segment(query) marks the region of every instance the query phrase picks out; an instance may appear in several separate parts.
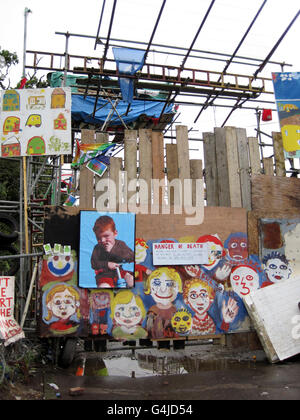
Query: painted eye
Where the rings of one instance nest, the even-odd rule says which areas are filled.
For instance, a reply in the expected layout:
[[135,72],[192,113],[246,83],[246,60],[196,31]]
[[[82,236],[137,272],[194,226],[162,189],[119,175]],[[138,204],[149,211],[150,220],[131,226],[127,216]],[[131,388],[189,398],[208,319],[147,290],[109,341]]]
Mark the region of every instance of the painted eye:
[[240,244],[242,248],[247,248],[247,243],[243,242],[240,243],[242,244]]
[[253,276],[251,275],[247,275],[246,278],[246,280],[251,281],[253,280]]
[[188,316],[184,316],[183,319],[184,321],[188,321],[189,319],[189,317]]
[[232,243],[231,246],[231,248],[236,248],[237,247],[237,243]]
[[269,268],[273,269],[277,269],[277,266],[276,265],[272,263],[272,264],[269,265]]
[[234,275],[233,278],[233,280],[238,281],[240,280],[240,276],[238,275]]
[[195,292],[191,292],[190,295],[191,299],[196,299],[197,298],[197,294]]
[[58,256],[54,256],[53,259],[54,261],[58,261],[59,259],[59,257]]
[[160,286],[161,284],[161,283],[160,279],[154,279],[153,284],[155,286]]
[[71,260],[70,259],[70,256],[66,256],[65,259],[67,261]]
[[280,267],[278,267],[282,270],[287,270],[288,267],[285,265],[280,265]]

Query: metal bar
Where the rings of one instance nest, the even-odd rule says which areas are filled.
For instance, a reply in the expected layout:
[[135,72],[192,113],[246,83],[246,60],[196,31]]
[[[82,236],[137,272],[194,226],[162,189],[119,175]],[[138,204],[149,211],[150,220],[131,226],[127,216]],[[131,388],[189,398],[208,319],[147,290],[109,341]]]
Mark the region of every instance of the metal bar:
[[43,254],[43,252],[38,252],[40,253],[32,253],[20,254],[14,255],[0,256],[0,260],[14,259],[18,258],[35,257],[42,256]]
[[116,6],[117,0],[114,0],[113,8],[112,11],[111,16],[110,23],[108,31],[104,53],[102,59],[102,64],[104,67],[104,64],[106,60],[107,51],[109,46],[111,32],[113,23]]
[[279,39],[269,53],[263,62],[260,66],[255,72],[254,74],[254,78],[256,78],[258,73],[259,73],[263,70],[265,66],[269,61],[269,60],[276,50],[288,32],[298,17],[300,13],[300,11],[299,9],[297,13]]
[[160,20],[162,13],[166,3],[166,0],[163,0],[163,2],[158,16],[153,30],[149,41],[147,46],[144,58],[144,62],[146,62],[146,61],[150,47],[152,43],[154,36]]
[[97,32],[96,38],[95,39],[94,50],[96,50],[96,47],[98,43],[98,39],[101,26],[103,16],[105,7],[106,0],[103,0],[102,9],[99,21]]
[[215,2],[215,0],[212,0],[208,9],[202,21],[194,38],[190,47],[187,52],[186,56],[184,58],[180,67],[181,71],[183,69],[186,62],[189,56],[190,52],[191,52],[196,41],[199,35],[199,34],[203,27],[213,6]]

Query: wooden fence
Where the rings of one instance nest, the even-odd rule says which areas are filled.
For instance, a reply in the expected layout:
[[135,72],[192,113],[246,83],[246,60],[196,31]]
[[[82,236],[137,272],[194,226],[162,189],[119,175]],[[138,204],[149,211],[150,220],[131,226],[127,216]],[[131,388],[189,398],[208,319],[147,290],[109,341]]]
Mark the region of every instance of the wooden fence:
[[[203,179],[203,166],[206,195],[206,206],[241,207],[251,211],[251,176],[259,174],[286,176],[281,133],[272,132],[274,156],[266,158],[261,158],[260,146],[257,137],[247,137],[246,129],[233,127],[215,128],[213,133],[203,133],[203,139],[204,165],[201,159],[189,159],[189,151],[188,130],[186,126],[176,126],[176,143],[170,144],[165,144],[162,132],[147,129],[133,130],[125,130],[124,145],[124,159],[120,157],[111,157],[109,169],[101,179],[83,166],[80,172],[80,208],[96,208],[101,211],[127,211],[127,204],[137,196],[142,182],[146,183],[148,194],[139,196],[139,206],[147,205],[153,201],[154,187],[152,180],[160,180],[160,186],[166,185],[178,178],[182,183],[184,179]],[[81,133],[81,139],[83,143],[104,143],[108,141],[108,134],[96,133],[92,130],[83,129]],[[161,188],[159,190],[159,214],[164,200],[174,206],[174,188]],[[193,206],[196,202],[196,184],[192,183]]]

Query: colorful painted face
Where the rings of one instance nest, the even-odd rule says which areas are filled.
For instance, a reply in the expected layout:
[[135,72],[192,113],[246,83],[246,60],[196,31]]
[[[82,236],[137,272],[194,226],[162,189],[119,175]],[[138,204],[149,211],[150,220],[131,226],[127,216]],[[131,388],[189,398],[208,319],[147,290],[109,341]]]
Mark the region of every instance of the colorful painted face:
[[196,286],[192,286],[189,290],[187,298],[187,302],[191,308],[192,310],[201,315],[207,312],[211,305],[213,301],[214,300],[210,298],[208,291],[200,285]]
[[167,274],[164,273],[159,277],[151,279],[150,287],[151,295],[157,304],[158,303],[164,305],[164,306],[169,304],[175,300],[178,293],[178,283],[174,280],[170,278]]
[[77,302],[74,296],[70,294],[70,293],[66,288],[64,291],[55,293],[52,299],[47,305],[48,309],[52,312],[53,316],[63,320],[66,320],[76,313],[77,307],[79,306],[79,302]]
[[141,322],[142,318],[142,314],[141,310],[137,304],[134,296],[131,301],[128,303],[121,304],[117,304],[115,308],[114,319],[118,325],[123,326],[128,328],[131,327],[135,326]]
[[259,288],[259,276],[257,272],[252,268],[248,266],[240,265],[236,269],[232,270],[230,277],[231,285],[234,291],[242,298],[250,293],[250,292]]
[[276,283],[280,281],[288,279],[291,273],[291,270],[288,265],[278,258],[273,258],[275,259],[269,259],[266,264],[265,267],[265,271],[268,277],[271,282]]
[[102,292],[98,292],[96,293],[92,293],[91,297],[92,299],[92,305],[94,309],[103,309],[109,307],[110,301],[110,296],[108,293]]
[[241,237],[234,237],[229,241],[228,246],[228,251],[230,258],[234,260],[235,261],[241,261],[247,258],[248,256],[248,247],[246,239]]
[[55,255],[49,256],[47,262],[48,268],[51,273],[55,276],[64,276],[68,274],[74,270],[74,260],[72,256],[73,255],[56,254]]
[[117,235],[117,231],[113,231],[110,229],[105,230],[105,231],[98,233],[97,238],[99,244],[103,246],[104,249],[108,252],[110,252],[113,247],[115,243],[115,240]]
[[171,320],[171,324],[174,331],[178,333],[180,335],[186,335],[190,330],[192,326],[192,315],[188,311],[184,310],[181,309],[174,314]]
[[208,250],[208,256],[209,262],[208,264],[204,264],[205,267],[209,269],[213,269],[218,263],[221,258],[222,258],[223,250],[222,246],[214,243],[212,242],[207,242]]
[[146,248],[139,244],[138,243],[135,247],[135,259],[136,263],[140,263],[144,261],[145,261],[147,254],[147,248]]

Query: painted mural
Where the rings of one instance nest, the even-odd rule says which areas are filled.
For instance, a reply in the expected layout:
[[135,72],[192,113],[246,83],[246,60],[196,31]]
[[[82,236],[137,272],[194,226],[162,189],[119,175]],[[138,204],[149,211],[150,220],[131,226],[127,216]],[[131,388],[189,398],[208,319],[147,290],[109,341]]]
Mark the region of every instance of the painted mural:
[[59,154],[71,154],[71,92],[70,88],[44,88],[40,89],[3,90],[0,95],[0,157],[52,155]]

